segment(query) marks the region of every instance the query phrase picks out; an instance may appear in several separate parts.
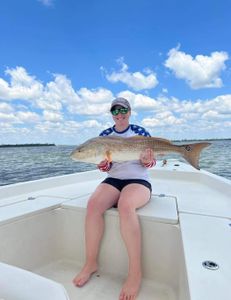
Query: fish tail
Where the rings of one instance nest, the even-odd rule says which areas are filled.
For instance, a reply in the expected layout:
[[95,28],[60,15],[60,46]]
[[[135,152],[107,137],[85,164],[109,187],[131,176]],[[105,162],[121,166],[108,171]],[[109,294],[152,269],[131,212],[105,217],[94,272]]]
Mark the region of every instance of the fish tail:
[[211,145],[212,144],[207,142],[203,142],[201,143],[197,143],[184,145],[180,146],[183,150],[182,156],[195,168],[199,170],[200,170],[199,163],[199,159],[201,151],[205,148]]

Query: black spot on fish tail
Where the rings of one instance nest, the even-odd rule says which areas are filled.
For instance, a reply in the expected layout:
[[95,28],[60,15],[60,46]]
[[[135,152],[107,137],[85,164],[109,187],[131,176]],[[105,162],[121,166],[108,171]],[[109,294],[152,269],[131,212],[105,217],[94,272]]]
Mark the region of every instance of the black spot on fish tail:
[[198,143],[183,145],[179,146],[183,149],[183,157],[195,168],[199,170],[200,170],[199,163],[199,159],[201,151],[205,148],[211,145],[211,143],[205,142],[201,142],[203,143]]

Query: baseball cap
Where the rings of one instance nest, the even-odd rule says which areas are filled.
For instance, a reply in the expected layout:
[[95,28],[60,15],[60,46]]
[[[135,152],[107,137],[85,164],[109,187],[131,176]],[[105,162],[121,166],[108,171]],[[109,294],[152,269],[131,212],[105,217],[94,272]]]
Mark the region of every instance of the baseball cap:
[[111,104],[111,111],[113,107],[117,105],[119,105],[125,108],[129,108],[127,109],[131,110],[131,108],[130,104],[127,99],[126,99],[122,97],[117,97],[119,98],[114,99]]

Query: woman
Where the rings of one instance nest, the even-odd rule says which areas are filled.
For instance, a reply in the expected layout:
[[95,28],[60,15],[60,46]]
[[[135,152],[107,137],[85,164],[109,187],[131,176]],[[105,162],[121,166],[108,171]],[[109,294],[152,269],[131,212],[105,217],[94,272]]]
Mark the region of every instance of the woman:
[[[81,287],[88,281],[90,277],[97,269],[97,260],[101,241],[104,229],[104,222],[103,215],[106,210],[116,205],[119,213],[121,234],[127,249],[129,260],[129,266],[128,275],[120,293],[119,300],[131,300],[135,299],[138,293],[142,277],[141,268],[141,235],[139,221],[138,217],[136,213],[136,209],[142,207],[150,200],[151,190],[151,185],[148,178],[147,169],[155,165],[154,155],[152,149],[146,149],[140,156],[140,161],[114,162],[110,163],[106,160],[99,163],[98,168],[104,172],[108,172],[108,176],[96,189],[90,198],[88,203],[87,210],[85,227],[86,249],[86,261],[84,266],[80,273],[75,277],[73,281],[75,285]],[[128,137],[138,135],[151,136],[143,127],[129,124],[129,119],[131,115],[131,108],[129,102],[123,98],[116,98],[111,105],[111,112],[115,125],[103,131],[99,136],[113,135],[123,137]]]

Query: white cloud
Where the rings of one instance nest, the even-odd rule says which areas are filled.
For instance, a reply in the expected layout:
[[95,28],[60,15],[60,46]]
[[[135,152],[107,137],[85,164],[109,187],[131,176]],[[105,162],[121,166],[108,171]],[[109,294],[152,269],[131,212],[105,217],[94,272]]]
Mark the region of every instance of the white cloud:
[[28,111],[26,112],[25,112],[20,111],[16,113],[16,116],[20,122],[27,123],[36,123],[40,120],[40,116],[37,113]]
[[[105,128],[105,124],[103,124],[96,120],[92,119],[90,120],[86,120],[81,122],[73,121],[65,121],[61,123],[59,123],[58,127],[59,125],[58,131],[69,135],[74,136],[82,135],[81,139],[83,140],[85,135],[87,131],[89,136],[99,135],[99,131],[103,130]],[[90,131],[90,135],[89,133]]]
[[[43,84],[37,80],[34,76],[29,75],[23,67],[17,67],[13,69],[7,69],[5,73],[10,76],[10,83],[1,78],[0,79],[0,100],[9,101],[20,100],[27,101],[35,107],[45,111],[49,111],[58,113],[65,107],[71,114],[92,115],[101,115],[109,110],[109,104],[113,98],[112,92],[106,89],[102,88],[91,90],[86,88],[82,88],[78,91],[75,91],[70,80],[64,74],[53,74],[54,80],[47,83],[48,84]],[[97,104],[101,104],[99,108]]]
[[160,101],[162,110],[150,112],[148,117],[143,118],[142,122],[143,126],[147,127],[153,134],[173,138],[187,138],[230,137],[231,127],[230,129],[231,111],[231,95],[222,95],[213,99],[192,101],[190,100],[186,100],[182,101],[176,98],[171,98],[157,99],[158,103]]
[[13,107],[7,103],[2,102],[2,104],[0,101],[0,112],[5,113],[9,113],[13,111]]
[[34,99],[39,96],[42,92],[43,87],[41,83],[35,79],[35,77],[28,75],[27,71],[22,67],[17,67],[14,69],[10,69],[8,68],[5,72],[5,74],[10,76],[10,84],[1,78],[0,79],[0,100],[7,100],[22,99],[27,100],[29,101]]
[[184,123],[184,120],[175,116],[174,115],[171,111],[167,111],[157,114],[152,118],[144,118],[142,122],[143,126],[151,128],[156,127],[167,127],[176,125],[180,125]]
[[168,54],[168,58],[165,62],[165,66],[171,70],[172,70],[177,78],[186,80],[187,84],[193,89],[208,88],[218,88],[223,85],[222,80],[220,77],[220,72],[226,68],[225,62],[229,57],[226,52],[213,52],[210,56],[200,55],[196,55],[195,59],[192,56],[181,51],[179,51],[179,47],[170,50]]
[[218,112],[213,110],[210,110],[206,112],[202,115],[202,119],[207,119],[209,120],[214,119],[212,120],[216,119],[219,119],[220,117],[219,113]]
[[0,121],[4,121],[5,123],[14,124],[24,124],[28,125],[28,123],[36,123],[40,121],[40,117],[37,113],[28,111],[26,112],[23,111],[13,112],[10,113],[6,111],[7,112],[0,112]]
[[17,118],[16,118],[15,114],[11,113],[1,113],[0,111],[0,122],[9,123],[15,123],[17,122]]
[[118,94],[119,97],[123,97],[129,100],[131,104],[133,110],[158,110],[160,107],[160,103],[155,99],[145,95],[141,94],[136,94],[129,91],[124,91]]
[[80,100],[77,94],[73,88],[72,85],[71,81],[64,75],[60,74],[54,74],[54,81],[49,82],[43,87],[43,91],[40,95],[35,101],[37,106],[38,107],[45,110],[59,111],[62,109],[63,105],[69,105],[69,103],[75,102],[77,105]]
[[98,103],[104,103],[113,99],[113,95],[112,92],[106,89],[102,88],[97,89],[93,90],[90,90],[86,88],[81,88],[78,92],[79,97],[80,95],[81,101],[81,102]]
[[155,73],[149,69],[144,70],[144,74],[138,71],[133,73],[128,72],[128,65],[124,63],[123,58],[121,58],[117,60],[118,64],[121,65],[121,69],[117,72],[113,72],[110,74],[105,73],[107,74],[106,75],[107,80],[113,83],[120,82],[124,83],[129,87],[137,91],[147,89],[151,89],[157,86],[158,82],[157,78]]
[[27,87],[31,87],[35,81],[35,79],[33,76],[29,76],[26,70],[22,67],[17,66],[15,69],[13,69],[7,68],[5,72],[6,74],[10,75],[11,79],[11,85],[14,86],[18,86],[23,87],[23,86]]
[[90,115],[95,116],[99,116],[108,112],[110,108],[110,104],[113,98],[113,96],[112,92],[108,90],[103,88],[93,89],[92,90],[85,88],[81,88],[77,93],[78,97],[78,101],[71,101],[68,106],[68,110],[73,114]]
[[44,110],[43,115],[45,121],[56,122],[62,121],[63,118],[61,114],[56,112],[50,111],[45,111]]
[[96,120],[87,120],[83,122],[82,121],[82,126],[86,128],[102,128],[102,123],[101,123]]
[[210,106],[214,107],[214,109],[220,113],[227,114],[231,114],[231,94],[227,94],[229,95],[223,95],[217,96],[217,97],[213,99],[208,101],[208,106]]
[[132,123],[142,124],[154,135],[169,138],[218,137],[230,136],[231,128],[231,94],[221,95],[211,99],[185,100],[163,94],[155,97],[125,90],[115,95],[110,90],[101,87],[94,89],[89,89],[85,87],[75,90],[70,79],[61,74],[54,74],[52,80],[47,83],[42,83],[23,68],[18,67],[14,69],[7,69],[6,74],[9,78],[9,82],[0,78],[0,85],[5,87],[4,92],[0,87],[0,143],[33,142],[50,142],[74,144],[96,135],[102,130],[112,125],[112,121],[109,112],[111,101],[115,96],[121,96],[126,98],[130,101],[132,108]]
[[104,129],[107,125],[92,119],[93,120],[78,121],[64,120],[56,122],[49,121],[45,121],[36,125],[32,130],[31,128],[30,136],[37,135],[37,139],[40,138],[40,140],[51,141],[62,144],[64,143],[73,144],[73,145],[84,141],[88,138],[98,135],[100,131]]
[[[181,100],[175,97],[169,97],[161,95],[156,98],[149,97],[145,95],[133,93],[129,91],[122,91],[119,95],[128,99],[132,105],[132,116],[134,116],[135,121],[141,124],[155,136],[160,136],[174,139],[189,138],[224,137],[229,137],[231,130],[229,123],[228,123],[231,118],[231,95],[221,95],[212,99],[203,100],[199,99],[193,101],[189,99],[187,100]],[[139,115],[143,115],[142,119],[140,119]]]

